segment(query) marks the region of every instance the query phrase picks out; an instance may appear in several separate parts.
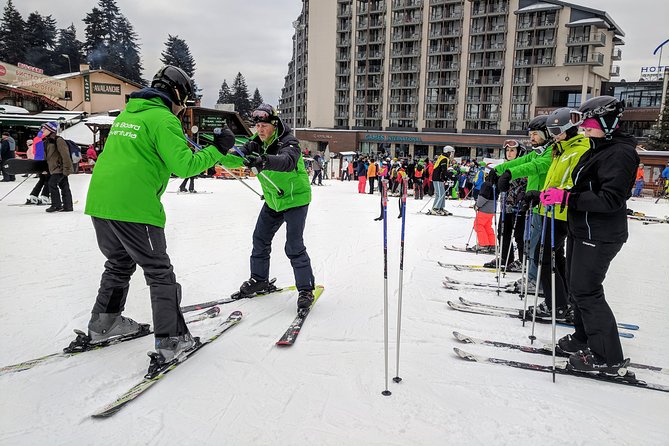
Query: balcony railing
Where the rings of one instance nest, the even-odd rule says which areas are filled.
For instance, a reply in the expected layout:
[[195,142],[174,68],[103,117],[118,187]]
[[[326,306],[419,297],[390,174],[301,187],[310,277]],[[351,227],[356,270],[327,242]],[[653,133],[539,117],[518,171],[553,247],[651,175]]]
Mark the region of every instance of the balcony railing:
[[602,33],[594,33],[596,34],[586,36],[580,35],[570,35],[567,40],[567,45],[583,45],[604,46],[606,43],[606,35]]
[[622,52],[619,48],[615,48],[613,51],[612,56],[612,60],[615,61],[620,61],[622,58]]
[[531,102],[531,99],[529,95],[515,95],[510,99],[512,99],[512,103],[527,103]]
[[565,55],[565,65],[595,65],[602,66],[604,62],[604,55],[600,53],[592,53],[586,56],[576,55]]
[[610,76],[612,77],[616,77],[620,76],[620,66],[614,65],[611,67]]

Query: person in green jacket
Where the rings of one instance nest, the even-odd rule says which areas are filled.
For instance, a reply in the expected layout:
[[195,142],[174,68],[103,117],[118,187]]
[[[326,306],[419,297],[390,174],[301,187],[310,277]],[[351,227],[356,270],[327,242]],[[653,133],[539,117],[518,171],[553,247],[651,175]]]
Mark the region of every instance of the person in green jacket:
[[[546,125],[547,115],[540,115],[529,121],[528,132],[533,150],[521,157],[497,165],[490,173],[493,184],[497,182],[497,189],[501,192],[508,192],[512,180],[527,178],[526,191],[541,190],[552,159],[551,149],[552,139],[549,134]],[[534,257],[535,249],[539,242],[541,231],[541,216],[537,211],[532,214],[530,222],[531,226],[530,235],[528,281],[528,293],[534,293],[537,280],[537,261]],[[522,278],[515,283],[516,290],[520,291],[522,287]]]
[[178,116],[186,109],[186,101],[194,97],[192,81],[183,70],[173,66],[165,66],[156,73],[150,87],[131,94],[125,110],[114,121],[104,148],[97,161],[88,190],[85,213],[91,216],[100,250],[107,259],[96,301],[88,327],[88,336],[93,344],[123,337],[132,337],[145,333],[148,327],[122,315],[128,292],[130,279],[138,264],[142,268],[150,291],[158,363],[170,362],[177,355],[195,345],[180,310],[181,288],[177,281],[167,252],[164,228],[166,218],[161,199],[172,173],[180,177],[190,177],[214,165],[235,143],[234,134],[227,128],[217,133],[214,144],[196,153],[190,151]]
[[[545,216],[545,227],[543,256],[539,256],[540,246],[535,249],[535,258],[541,262],[542,268],[540,280],[544,291],[545,301],[536,307],[536,317],[551,318],[552,298],[555,298],[556,319],[563,321],[568,314],[568,290],[566,274],[565,241],[568,233],[567,216],[567,206],[554,206],[554,252],[556,268],[555,281],[555,297],[551,285],[551,226],[553,218],[551,212],[543,206],[539,207],[540,214]],[[553,159],[546,176],[542,191],[551,188],[570,190],[573,184],[572,177],[572,172],[583,154],[590,149],[590,143],[588,138],[578,133],[578,123],[571,120],[572,109],[565,107],[553,111],[548,117],[546,125],[555,142],[552,152]],[[526,192],[526,200],[531,203],[539,203],[540,190]],[[528,312],[532,313],[534,309],[530,307]]]
[[247,297],[272,291],[275,287],[269,279],[271,244],[274,236],[282,224],[286,222],[286,237],[285,252],[290,260],[293,269],[298,296],[297,305],[299,313],[312,305],[313,301],[314,279],[310,259],[303,241],[303,236],[311,195],[310,182],[299,146],[299,142],[280,118],[275,108],[268,104],[261,104],[251,115],[258,133],[240,149],[232,150],[220,161],[225,167],[232,168],[247,166],[257,175],[264,194],[265,202],[259,214],[253,236],[253,247],[250,260],[251,277],[241,285],[239,291],[231,296],[235,298]]

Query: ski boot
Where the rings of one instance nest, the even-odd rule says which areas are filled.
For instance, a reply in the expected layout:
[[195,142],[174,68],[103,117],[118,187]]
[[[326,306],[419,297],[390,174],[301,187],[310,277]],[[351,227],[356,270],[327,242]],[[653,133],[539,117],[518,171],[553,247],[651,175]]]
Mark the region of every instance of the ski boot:
[[568,354],[574,354],[580,351],[586,350],[588,349],[587,342],[580,341],[572,335],[568,334],[561,338],[557,342],[556,351],[561,353]]
[[243,283],[240,287],[239,291],[231,295],[231,299],[251,298],[258,295],[266,294],[279,290],[274,284],[277,279],[267,280],[260,280],[252,277]]
[[40,205],[51,205],[51,200],[49,196],[41,195],[40,196],[37,204]]
[[140,334],[149,325],[145,324],[140,324],[129,318],[121,316],[121,313],[92,313],[92,317],[88,324],[88,335],[91,344],[97,344],[116,339],[121,338],[135,337]]
[[516,260],[508,264],[506,268],[506,272],[522,272],[522,264],[523,263],[518,260]]
[[25,205],[35,205],[39,204],[39,198],[33,195],[30,195],[27,199],[25,203]]
[[497,267],[497,260],[495,259],[492,260],[483,264],[483,267],[488,268],[496,269]]
[[298,295],[297,304],[297,310],[299,314],[306,312],[309,310],[314,301],[314,296],[312,290],[300,290]]
[[627,368],[630,362],[630,359],[625,359],[617,363],[609,365],[605,359],[588,349],[572,354],[569,358],[568,367],[573,370],[581,372],[591,373],[593,372],[616,377],[625,377],[633,379],[633,374],[630,378]]
[[198,337],[193,338],[190,332],[179,336],[155,338],[155,352],[148,352],[148,355],[151,359],[149,367],[145,378],[152,378],[162,371],[184,353],[196,347],[200,342]]
[[[542,302],[537,305],[536,314],[536,319],[542,319],[549,320],[552,318],[552,314],[551,307],[544,302]],[[556,322],[564,322],[569,311],[569,309],[564,307],[556,307]],[[526,319],[531,320],[534,310],[534,306],[528,306],[526,313]],[[522,310],[520,310],[520,314],[522,318]]]

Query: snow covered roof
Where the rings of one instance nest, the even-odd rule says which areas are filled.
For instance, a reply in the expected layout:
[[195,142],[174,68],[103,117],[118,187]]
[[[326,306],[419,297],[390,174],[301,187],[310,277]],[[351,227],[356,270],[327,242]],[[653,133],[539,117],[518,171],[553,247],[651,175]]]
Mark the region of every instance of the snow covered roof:
[[116,117],[114,116],[103,115],[99,115],[97,116],[92,116],[86,119],[85,118],[85,122],[89,124],[106,125],[112,125]]
[[86,126],[85,122],[81,122],[64,130],[59,134],[64,138],[74,141],[77,144],[87,146],[94,143],[94,135],[90,128]]
[[561,9],[561,6],[546,3],[542,2],[538,2],[515,11],[516,14],[523,13],[543,11],[550,10],[554,10]]
[[9,105],[0,105],[0,113],[22,114],[29,114],[30,112],[26,109],[22,107],[20,107]]
[[608,26],[604,20],[600,18],[585,18],[587,19],[582,19],[570,22],[564,26],[571,27],[591,25],[598,25],[602,27],[606,27]]

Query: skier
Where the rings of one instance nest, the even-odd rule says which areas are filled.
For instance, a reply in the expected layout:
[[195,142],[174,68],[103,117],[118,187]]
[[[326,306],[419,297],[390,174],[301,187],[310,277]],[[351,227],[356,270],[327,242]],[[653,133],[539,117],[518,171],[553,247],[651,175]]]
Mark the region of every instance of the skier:
[[543,192],[541,200],[544,205],[568,205],[567,219],[570,236],[567,241],[567,253],[569,264],[569,291],[574,310],[575,333],[559,339],[558,346],[562,350],[573,354],[568,361],[575,370],[601,372],[616,375],[625,364],[616,321],[612,311],[606,301],[602,284],[610,263],[620,250],[628,237],[626,204],[639,162],[635,138],[620,131],[619,126],[624,108],[623,103],[610,96],[599,96],[586,101],[572,117],[585,131],[585,135],[590,138],[590,150],[583,154],[570,175],[573,181],[571,189],[550,188]]
[[72,160],[68,146],[64,139],[57,135],[58,125],[56,122],[48,122],[42,125],[42,129],[45,159],[47,161],[49,174],[48,184],[51,202],[51,206],[45,210],[50,213],[57,212],[69,212],[73,211],[73,202],[69,184],[68,177],[74,171]]
[[[303,236],[309,204],[311,200],[311,187],[299,146],[299,142],[280,118],[275,108],[268,104],[262,104],[251,114],[256,126],[257,134],[241,148],[244,158],[232,152],[222,159],[222,164],[231,168],[239,167],[243,164],[256,171],[265,197],[265,202],[259,214],[253,236],[253,248],[250,260],[251,277],[241,285],[239,291],[233,297],[246,297],[272,290],[273,286],[269,280],[271,243],[275,234],[283,223],[286,222],[286,238],[285,251],[292,265],[298,294],[297,306],[298,311],[309,308],[313,302],[314,279],[310,260],[303,240]],[[364,163],[360,161],[358,166],[364,169]]]
[[[502,267],[505,271],[520,272],[522,268],[522,261],[524,244],[525,212],[522,208],[527,182],[526,178],[519,178],[511,181],[507,190],[499,192],[507,192],[505,202],[502,209],[504,216],[499,221],[497,234],[500,242],[500,258]],[[526,148],[516,140],[506,140],[504,144],[505,156],[506,161],[512,161],[525,154]],[[496,182],[497,171],[493,168],[489,174],[492,184]],[[515,260],[512,240],[512,235],[515,240],[518,250],[518,260]],[[496,258],[483,265],[489,268],[496,268]]]
[[[536,316],[542,318],[552,318],[551,299],[555,298],[556,319],[564,320],[568,312],[568,287],[566,273],[566,263],[564,246],[568,231],[567,224],[567,206],[555,206],[554,237],[554,252],[556,268],[555,279],[555,296],[552,295],[551,282],[551,217],[544,206],[540,206],[540,213],[546,216],[543,257],[539,256],[540,246],[536,246],[535,259],[543,265],[540,279],[544,294],[544,300],[536,309]],[[587,138],[578,133],[578,123],[571,120],[572,109],[566,107],[556,109],[547,117],[547,127],[555,142],[553,149],[553,160],[548,170],[542,191],[550,188],[568,191],[572,186],[572,173],[581,156],[591,147]],[[535,190],[526,192],[526,200],[530,203],[538,202],[540,195],[540,191]],[[528,311],[531,313],[535,310],[530,306]]]
[[442,154],[435,160],[432,176],[432,182],[434,186],[435,195],[436,195],[432,209],[427,214],[446,215],[451,215],[449,212],[444,210],[444,206],[446,194],[444,182],[446,178],[449,164],[450,155],[456,151],[452,146],[443,146]]
[[96,301],[88,327],[88,334],[92,343],[99,343],[115,337],[137,335],[143,327],[133,320],[122,316],[129,287],[129,281],[137,266],[142,267],[150,290],[155,338],[155,348],[162,362],[169,362],[177,355],[195,345],[180,310],[181,288],[177,281],[167,252],[164,228],[166,216],[160,199],[166,188],[172,172],[181,177],[190,177],[214,165],[235,142],[234,134],[227,128],[215,137],[214,147],[207,147],[196,153],[190,151],[178,116],[186,109],[186,102],[195,95],[191,79],[179,68],[168,65],[160,69],[153,78],[151,86],[131,94],[125,110],[115,120],[92,175],[88,192],[85,213],[91,216],[100,250],[107,259]]
[[644,180],[644,164],[640,163],[637,170],[636,175],[634,188],[633,197],[641,197],[641,195],[645,181]]
[[481,192],[478,196],[474,207],[476,214],[474,222],[474,230],[477,236],[477,245],[467,248],[468,251],[491,254],[495,254],[495,236],[492,225],[493,218],[496,212],[495,205],[495,191],[491,182],[485,180],[481,186]]
[[[533,150],[525,155],[498,165],[490,173],[492,181],[497,183],[497,187],[500,192],[508,192],[512,180],[527,178],[526,191],[540,190],[545,182],[546,174],[552,161],[552,152],[551,148],[552,142],[546,126],[547,115],[540,115],[529,121],[528,132]],[[533,256],[540,239],[542,218],[537,209],[531,215],[530,225],[531,223],[529,254],[530,260],[528,274],[528,293],[534,293],[536,284],[537,268],[537,261]],[[521,290],[522,278],[514,285],[517,291]],[[498,174],[499,178],[494,180]]]

